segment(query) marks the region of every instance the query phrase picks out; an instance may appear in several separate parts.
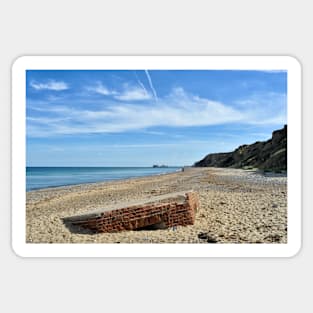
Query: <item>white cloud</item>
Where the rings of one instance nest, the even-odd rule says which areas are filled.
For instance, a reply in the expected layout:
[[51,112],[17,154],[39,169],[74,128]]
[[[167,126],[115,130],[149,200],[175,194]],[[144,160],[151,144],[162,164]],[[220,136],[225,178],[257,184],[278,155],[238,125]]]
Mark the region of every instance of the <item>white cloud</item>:
[[287,73],[287,70],[284,70],[280,69],[282,70],[276,69],[278,70],[258,70],[256,71],[267,73]]
[[33,81],[30,82],[30,86],[35,89],[38,90],[49,90],[60,91],[69,89],[69,87],[66,83],[62,81],[57,81],[51,80],[45,83],[40,83]]
[[145,73],[149,82],[150,87],[152,91],[156,102],[158,101],[158,97],[155,89],[153,85],[151,77],[148,71],[149,70],[145,70]]
[[[235,101],[236,106],[240,111],[245,112],[246,116],[246,124],[265,125],[278,125],[286,123],[287,113],[287,95],[280,93],[268,92],[266,93],[253,94],[246,98]],[[272,113],[279,112],[275,114]]]
[[138,82],[140,86],[139,87],[133,86],[129,86],[128,84],[124,84],[123,86],[123,90],[119,92],[115,90],[111,90],[104,85],[100,82],[97,82],[95,86],[90,86],[86,88],[89,91],[97,93],[106,96],[111,96],[116,99],[118,100],[125,101],[148,100],[152,98],[151,94],[147,92],[147,91],[142,83],[138,80]]
[[141,88],[133,87],[134,88],[129,88],[120,93],[113,97],[118,100],[127,101],[142,100],[146,100],[151,99],[151,94],[148,93],[145,89]]
[[103,82],[97,82],[96,85],[91,87],[87,87],[87,90],[93,92],[103,95],[107,96],[112,95],[118,94],[117,93],[117,92],[113,90],[109,90],[106,86],[101,83]]
[[[160,98],[158,102],[149,100],[144,102],[133,103],[117,102],[111,103],[104,106],[99,106],[97,110],[81,109],[77,106],[63,105],[54,108],[50,106],[49,113],[49,119],[45,119],[43,123],[32,120],[30,116],[27,121],[29,136],[46,136],[67,134],[110,133],[126,132],[131,131],[146,130],[152,127],[188,127],[205,126],[230,123],[253,124],[266,124],[273,125],[285,123],[286,118],[285,113],[281,109],[282,106],[286,107],[285,96],[271,95],[267,95],[267,106],[262,102],[260,97],[255,97],[251,99],[241,99],[242,106],[237,106],[233,107],[229,105],[186,93],[182,88],[176,88],[166,97]],[[39,107],[39,111],[45,110]],[[279,112],[277,115],[272,112]]]
[[134,71],[137,81],[140,86],[145,92],[147,95],[148,93],[148,92],[145,87],[144,85],[139,78],[136,72],[137,71]]

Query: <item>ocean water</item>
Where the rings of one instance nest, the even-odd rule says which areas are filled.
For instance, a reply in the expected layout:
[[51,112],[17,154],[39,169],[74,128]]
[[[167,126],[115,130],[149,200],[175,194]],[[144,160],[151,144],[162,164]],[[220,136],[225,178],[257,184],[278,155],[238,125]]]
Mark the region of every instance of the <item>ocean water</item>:
[[154,168],[144,167],[26,167],[26,191],[51,187],[54,187],[98,182],[137,177],[152,175],[156,175],[178,171],[179,171],[181,167]]

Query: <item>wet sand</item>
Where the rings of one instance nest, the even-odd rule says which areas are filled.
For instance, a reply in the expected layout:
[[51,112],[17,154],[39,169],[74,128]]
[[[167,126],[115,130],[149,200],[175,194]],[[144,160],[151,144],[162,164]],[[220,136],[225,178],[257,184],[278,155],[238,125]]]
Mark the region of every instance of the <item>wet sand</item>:
[[[51,188],[27,192],[26,217],[26,243],[206,243],[210,242],[223,243],[287,243],[287,177],[282,175],[265,175],[251,170],[211,168],[190,168],[185,171],[168,174],[130,179],[119,181]],[[62,223],[62,218],[71,216],[106,207],[122,201],[135,201],[143,198],[191,189],[199,193],[200,207],[196,215],[196,221],[194,225],[188,226],[179,226],[173,229],[129,231],[117,233],[107,233],[95,234],[87,230],[76,228],[68,228]]]

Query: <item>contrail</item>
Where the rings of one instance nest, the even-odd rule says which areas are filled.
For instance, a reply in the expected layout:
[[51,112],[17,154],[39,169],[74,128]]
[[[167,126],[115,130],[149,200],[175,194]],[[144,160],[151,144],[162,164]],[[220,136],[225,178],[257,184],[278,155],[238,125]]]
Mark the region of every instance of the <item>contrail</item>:
[[145,70],[146,75],[149,82],[150,87],[152,91],[156,102],[158,102],[158,98],[155,90],[153,86],[151,78],[149,74],[148,70]]
[[137,71],[134,71],[138,84],[140,85],[147,95],[149,95],[149,94],[142,82],[140,80],[136,72]]

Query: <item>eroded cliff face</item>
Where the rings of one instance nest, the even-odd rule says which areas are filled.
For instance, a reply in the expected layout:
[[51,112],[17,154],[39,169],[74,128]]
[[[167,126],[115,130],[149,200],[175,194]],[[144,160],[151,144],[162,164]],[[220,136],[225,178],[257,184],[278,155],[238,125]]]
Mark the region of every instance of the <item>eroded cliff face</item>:
[[197,167],[231,167],[236,168],[249,167],[253,167],[261,169],[276,170],[287,170],[287,124],[282,129],[274,131],[272,134],[272,138],[266,141],[259,142],[249,145],[242,145],[232,152],[226,153],[219,153],[209,154],[193,165]]

